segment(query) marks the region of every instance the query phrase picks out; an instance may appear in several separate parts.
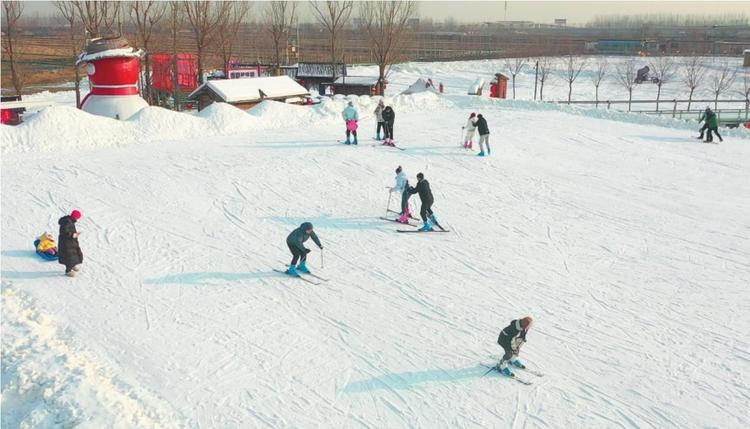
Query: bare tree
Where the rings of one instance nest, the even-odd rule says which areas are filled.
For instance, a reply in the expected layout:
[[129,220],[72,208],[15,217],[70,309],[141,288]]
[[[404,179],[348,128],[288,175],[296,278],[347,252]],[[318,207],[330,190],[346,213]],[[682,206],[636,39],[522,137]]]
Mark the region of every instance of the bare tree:
[[219,23],[216,37],[219,50],[221,54],[224,73],[227,78],[229,77],[228,69],[241,26],[250,10],[251,3],[243,1],[233,1],[229,3],[229,9],[225,15],[223,20]]
[[569,88],[568,99],[568,103],[570,103],[572,96],[572,86],[574,82],[578,77],[584,68],[587,62],[585,58],[568,55],[566,62],[566,66],[564,78],[568,83]]
[[90,39],[114,34],[116,28],[118,36],[122,34],[120,17],[121,2],[115,1],[85,0],[73,1],[77,9],[82,22]]
[[403,53],[403,45],[409,19],[413,17],[416,11],[416,6],[413,1],[405,0],[397,1],[370,1],[360,3],[362,23],[371,52],[379,70],[379,92],[383,94],[386,77],[392,64],[399,60]]
[[137,45],[147,52],[147,54],[143,63],[145,72],[144,77],[145,84],[144,89],[146,99],[151,103],[151,82],[150,59],[148,54],[150,41],[153,33],[154,27],[157,26],[166,13],[165,3],[150,0],[148,1],[133,1],[130,5],[130,15],[136,27],[136,35]]
[[598,107],[598,90],[608,71],[609,64],[605,57],[597,59],[593,73],[592,81],[595,87],[595,106]]
[[183,24],[184,18],[181,7],[182,3],[179,1],[170,1],[169,4],[168,25],[170,30],[171,41],[172,59],[173,94],[173,109],[180,112],[179,97],[180,93],[178,75],[178,66],[177,51],[178,35],[179,31]]
[[80,70],[78,65],[76,65],[76,58],[80,51],[82,40],[78,37],[79,31],[79,21],[75,4],[69,1],[55,1],[54,3],[62,18],[67,22],[69,34],[71,51],[73,60],[72,61],[75,74],[75,82],[74,80],[76,99],[76,107],[80,109]]
[[552,68],[551,60],[547,57],[539,58],[538,78],[540,83],[540,100],[543,100],[543,93],[544,85],[550,75]]
[[656,110],[659,111],[660,95],[662,86],[672,81],[676,74],[677,69],[676,64],[671,56],[665,56],[656,57],[651,63],[651,67],[658,79],[657,86],[657,91]]
[[693,95],[695,90],[702,85],[707,70],[702,57],[690,57],[684,64],[684,68],[685,70],[682,79],[683,83],[690,89],[688,106],[687,109],[690,110]]
[[280,74],[281,59],[282,57],[281,52],[282,44],[286,50],[286,44],[288,40],[289,30],[295,17],[296,7],[296,2],[276,1],[270,1],[266,10],[264,18],[266,29],[270,33],[273,45],[275,58],[275,65],[277,68],[277,73]]
[[621,86],[628,90],[629,97],[628,100],[628,111],[631,111],[632,94],[632,90],[635,84],[635,79],[637,75],[637,67],[634,59],[630,59],[627,61],[619,64],[616,68],[616,80]]
[[17,54],[16,50],[20,33],[19,28],[19,20],[23,12],[24,6],[21,2],[14,0],[13,1],[3,0],[2,4],[5,21],[5,34],[2,40],[2,47],[8,59],[9,66],[11,73],[11,81],[17,95],[20,95],[23,88],[23,74],[19,68],[17,61]]
[[191,0],[183,3],[187,19],[193,33],[197,51],[198,69],[198,80],[199,84],[203,83],[203,74],[204,70],[203,65],[205,48],[212,42],[219,23],[223,21],[228,10],[229,2],[213,2],[197,0]]
[[711,78],[710,87],[715,96],[715,110],[718,110],[718,99],[720,95],[730,88],[736,78],[737,70],[736,68],[731,66],[728,62],[724,62],[721,66],[718,73],[713,74]]
[[511,75],[512,82],[513,98],[514,100],[516,97],[516,92],[515,81],[516,77],[522,70],[527,64],[527,59],[523,58],[516,58],[512,59],[505,59],[504,63],[505,67]]
[[310,1],[316,20],[325,28],[328,33],[328,39],[330,58],[333,71],[333,79],[336,80],[336,64],[341,61],[338,52],[340,45],[340,32],[348,22],[353,10],[353,1],[331,1],[329,0],[324,3],[316,1]]
[[750,72],[745,71],[742,78],[743,85],[742,89],[738,91],[745,98],[746,104],[746,120],[747,118],[747,113],[750,107]]

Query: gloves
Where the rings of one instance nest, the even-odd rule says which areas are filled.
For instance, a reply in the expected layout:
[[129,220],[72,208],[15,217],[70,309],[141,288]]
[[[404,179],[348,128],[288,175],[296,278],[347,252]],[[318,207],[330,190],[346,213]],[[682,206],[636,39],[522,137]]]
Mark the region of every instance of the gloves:
[[306,248],[304,249],[304,253],[306,256],[309,252],[310,253],[311,250]]
[[322,244],[320,247],[319,245],[320,250],[324,249],[323,248]]

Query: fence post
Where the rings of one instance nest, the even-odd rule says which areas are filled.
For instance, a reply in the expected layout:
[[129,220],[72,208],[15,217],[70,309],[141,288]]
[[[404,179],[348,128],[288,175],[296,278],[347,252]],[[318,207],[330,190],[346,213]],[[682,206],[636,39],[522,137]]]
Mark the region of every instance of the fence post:
[[607,109],[609,110],[611,105],[610,100],[607,100]]
[[675,98],[673,101],[674,102],[673,111],[673,116],[671,117],[675,118],[676,114],[676,112],[677,102]]

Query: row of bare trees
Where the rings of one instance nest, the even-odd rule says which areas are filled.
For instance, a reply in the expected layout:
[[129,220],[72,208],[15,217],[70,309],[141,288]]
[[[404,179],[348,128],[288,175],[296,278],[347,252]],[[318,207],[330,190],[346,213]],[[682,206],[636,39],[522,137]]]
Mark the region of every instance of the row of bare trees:
[[[207,52],[220,55],[225,72],[238,43],[256,43],[256,40],[239,40],[240,28],[250,20],[253,2],[235,1],[145,1],[117,2],[93,0],[54,1],[67,27],[71,52],[74,58],[83,49],[86,40],[97,37],[122,35],[123,19],[134,29],[135,46],[149,51],[154,32],[169,29],[172,53],[176,54],[180,29],[189,28],[196,51],[198,63],[198,80],[202,84]],[[345,63],[342,47],[343,31],[357,11],[373,61],[379,65],[381,86],[386,80],[390,66],[403,59],[403,44],[410,19],[416,15],[415,1],[398,0],[394,1],[309,1],[313,15],[327,35],[331,64]],[[262,10],[257,15],[272,43],[276,68],[283,63],[283,53],[287,48],[292,27],[297,19],[298,2],[271,1],[261,3]],[[22,88],[21,73],[16,73],[16,66],[19,20],[24,6],[20,1],[3,0],[6,34],[3,38],[3,48],[10,64],[14,87],[19,94]],[[147,57],[143,64],[145,73],[144,94],[149,99],[150,62]],[[75,66],[76,92],[79,93],[81,72]]]
[[[719,96],[728,92],[737,79],[737,68],[724,61],[715,66],[715,71],[707,80],[709,65],[704,57],[691,57],[681,62],[670,56],[661,56],[652,58],[649,64],[650,70],[657,79],[656,107],[658,111],[663,86],[676,82],[681,67],[683,72],[679,80],[689,92],[688,97],[688,111],[690,108],[695,91],[706,85],[714,96],[714,104],[717,108]],[[639,60],[633,59],[619,63],[613,67],[605,57],[594,60],[589,70],[595,90],[595,103],[599,103],[599,89],[606,76],[612,71],[616,83],[628,92],[628,111],[631,107],[632,93],[635,86]],[[573,86],[590,61],[585,57],[573,56],[564,57],[562,70],[558,74],[559,78],[568,85],[568,102],[572,101]],[[544,87],[554,70],[552,58],[542,57],[536,60],[537,64],[536,79],[540,85],[539,98],[544,101]],[[517,75],[529,64],[529,60],[524,58],[509,58],[504,61],[504,66],[511,78],[513,99],[516,97],[515,83]],[[745,73],[743,79],[744,87],[740,92],[747,101],[748,99],[747,85],[750,80],[750,73]]]

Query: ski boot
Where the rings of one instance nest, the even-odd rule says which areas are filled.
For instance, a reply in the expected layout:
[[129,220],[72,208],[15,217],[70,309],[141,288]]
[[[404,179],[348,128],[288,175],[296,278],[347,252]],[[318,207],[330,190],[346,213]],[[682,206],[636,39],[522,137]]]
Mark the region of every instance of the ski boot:
[[354,145],[358,145],[358,143],[357,136],[354,136],[354,139],[353,143]]
[[525,369],[526,368],[524,364],[519,360],[521,359],[516,359],[512,361],[511,360],[511,364],[517,368],[521,369]]
[[473,150],[473,141],[469,140],[468,143],[468,149]]
[[76,271],[71,271],[73,270],[66,272],[65,275],[69,277],[75,277],[76,275]]
[[515,375],[511,370],[510,368],[506,366],[506,367],[501,370],[500,372],[504,375],[510,377],[514,377]]
[[426,221],[421,229],[420,227],[420,231],[426,231],[424,232],[433,231],[432,225],[431,224],[429,220],[427,222]]
[[408,224],[408,215],[406,214],[401,214],[398,220],[398,222],[404,224]]
[[294,265],[290,265],[288,269],[287,269],[285,273],[291,276],[299,277],[300,275],[297,271],[296,267]]
[[306,273],[304,274],[309,274],[310,272],[306,265],[306,262],[302,260],[296,268],[297,272]]
[[487,150],[487,154],[488,156],[491,155],[491,150],[489,146],[489,145],[488,143]]
[[376,135],[376,141],[380,141],[382,140],[381,137],[380,133],[378,132]]
[[72,269],[73,271],[78,272],[81,270],[81,264],[79,264],[75,266]]
[[483,151],[480,151],[477,156],[482,157],[486,156],[485,155]]
[[349,145],[352,143],[350,142],[349,138],[348,136],[344,142],[344,144]]
[[438,223],[438,222],[435,215],[433,213],[431,216],[430,214],[429,220],[431,225],[437,225]]

